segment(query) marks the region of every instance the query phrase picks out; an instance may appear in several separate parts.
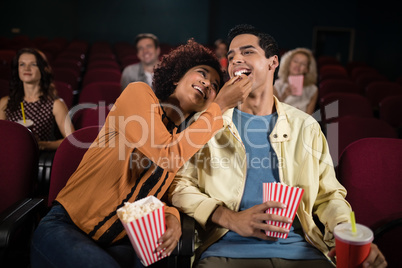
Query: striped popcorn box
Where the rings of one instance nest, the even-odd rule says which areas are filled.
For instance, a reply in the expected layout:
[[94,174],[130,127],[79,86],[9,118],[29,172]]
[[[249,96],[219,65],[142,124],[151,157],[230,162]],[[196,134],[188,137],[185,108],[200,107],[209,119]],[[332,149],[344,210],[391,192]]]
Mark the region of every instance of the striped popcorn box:
[[137,255],[144,266],[148,266],[164,257],[157,253],[154,252],[158,245],[157,241],[165,233],[165,223],[164,206],[162,202],[153,196],[149,196],[132,203],[126,202],[125,205],[117,210],[117,214],[123,225],[132,244]]
[[[293,187],[289,186],[279,183],[263,183],[263,201],[275,201],[280,202],[286,205],[286,209],[274,208],[269,208],[266,213],[279,215],[288,217],[293,221],[302,196],[304,192],[304,189],[297,187]],[[283,223],[269,220],[267,222],[268,224],[284,228],[290,230],[291,226],[291,223]],[[288,234],[269,231],[266,231],[267,236],[268,236],[286,239],[288,236]]]

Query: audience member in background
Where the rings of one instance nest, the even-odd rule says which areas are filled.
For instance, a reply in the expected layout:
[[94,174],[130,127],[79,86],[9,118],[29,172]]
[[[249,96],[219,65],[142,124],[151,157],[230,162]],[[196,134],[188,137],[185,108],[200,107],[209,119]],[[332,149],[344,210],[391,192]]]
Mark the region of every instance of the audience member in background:
[[[169,190],[169,196],[173,205],[196,219],[199,224],[198,235],[201,243],[197,249],[195,260],[199,267],[215,268],[228,267],[334,267],[328,258],[335,253],[329,251],[334,245],[333,229],[337,224],[349,221],[351,208],[345,199],[346,191],[337,180],[325,137],[321,131],[318,123],[312,117],[289,105],[279,102],[273,95],[273,85],[279,52],[277,43],[271,36],[248,25],[239,25],[229,32],[228,72],[232,79],[238,75],[247,74],[252,86],[251,92],[245,101],[236,108],[227,110],[223,115],[225,128],[219,132],[189,161],[178,172]],[[270,208],[284,208],[283,204],[273,201],[263,202],[263,183],[278,182],[291,186],[304,188],[304,193],[290,232],[279,226],[267,222],[271,220],[283,223],[291,223],[291,219],[265,212]],[[371,251],[364,264],[369,264],[374,267],[386,267],[386,261],[376,245],[372,244]],[[266,235],[264,231],[271,231],[290,234],[287,239],[277,239]],[[326,228],[322,234],[312,217],[316,215]]]
[[215,52],[215,53],[218,58],[221,65],[223,71],[226,72],[227,72],[228,63],[227,58],[228,47],[227,44],[224,39],[217,39],[214,44]]
[[126,66],[122,72],[121,83],[122,91],[126,88],[129,83],[139,81],[147,83],[152,89],[152,81],[154,72],[154,68],[159,62],[160,50],[160,46],[158,38],[154,34],[148,33],[142,33],[137,35],[135,39],[135,46],[137,50],[137,54],[139,61],[141,62]]
[[[83,158],[78,168],[56,198],[56,202],[48,214],[41,221],[34,234],[31,251],[31,267],[120,267],[141,267],[121,223],[115,211],[127,202],[132,202],[150,195],[161,199],[164,195],[178,169],[223,126],[222,113],[243,101],[252,88],[245,74],[238,83],[234,83],[237,78],[228,81],[218,93],[222,83],[222,75],[219,63],[213,52],[190,39],[187,44],[179,47],[163,57],[161,64],[156,68],[154,78],[155,92],[147,85],[141,82],[131,83],[122,93],[112,108],[100,133]],[[157,250],[159,254],[169,255],[176,246],[181,234],[178,210],[172,207],[165,208],[167,229],[164,235],[160,238]],[[195,112],[202,112],[199,118],[185,129],[186,119]]]
[[[317,71],[316,62],[311,50],[304,48],[296,48],[285,53],[282,57],[279,68],[278,77],[274,85],[274,95],[281,101],[297,108],[311,115],[315,109],[318,96],[318,89],[316,85],[317,81]],[[297,85],[297,80],[303,84]],[[292,82],[292,78],[295,78],[296,82]]]
[[26,119],[32,120],[34,124],[32,130],[38,141],[39,148],[42,150],[53,150],[57,149],[63,139],[54,140],[54,124],[56,123],[61,135],[65,137],[72,133],[74,129],[68,114],[68,109],[63,100],[57,97],[57,93],[53,81],[53,74],[44,54],[39,50],[32,48],[24,48],[18,51],[12,62],[12,76],[10,86],[10,95],[2,98],[0,101],[0,119],[3,119],[16,122],[23,119],[22,110],[20,103],[23,102]]

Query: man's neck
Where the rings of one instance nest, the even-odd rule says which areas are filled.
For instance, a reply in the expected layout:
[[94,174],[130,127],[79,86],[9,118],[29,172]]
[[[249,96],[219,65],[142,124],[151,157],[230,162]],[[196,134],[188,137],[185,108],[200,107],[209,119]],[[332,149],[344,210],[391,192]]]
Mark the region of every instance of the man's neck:
[[245,101],[240,105],[237,108],[243,112],[255,115],[259,115],[263,116],[271,114],[276,111],[275,105],[274,104],[274,100],[272,88],[265,90],[258,90],[252,91]]
[[157,63],[158,65],[158,61],[152,64],[142,64],[144,71],[149,73],[153,73],[154,71],[154,65],[155,67]]

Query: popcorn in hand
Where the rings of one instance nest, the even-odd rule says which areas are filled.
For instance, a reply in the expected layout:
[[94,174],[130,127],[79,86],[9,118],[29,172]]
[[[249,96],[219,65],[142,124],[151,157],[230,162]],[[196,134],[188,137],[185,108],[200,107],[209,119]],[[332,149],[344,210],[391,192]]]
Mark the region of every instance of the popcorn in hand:
[[160,200],[153,196],[149,196],[131,203],[127,202],[117,210],[117,214],[123,225],[137,255],[144,266],[147,266],[167,256],[163,255],[155,251],[159,244],[158,240],[164,233],[166,228],[165,223],[164,205]]
[[163,205],[160,203],[145,203],[140,205],[136,203],[125,202],[124,207],[123,207],[118,210],[117,209],[117,214],[120,219],[126,223],[136,220],[150,213],[155,210],[160,208]]

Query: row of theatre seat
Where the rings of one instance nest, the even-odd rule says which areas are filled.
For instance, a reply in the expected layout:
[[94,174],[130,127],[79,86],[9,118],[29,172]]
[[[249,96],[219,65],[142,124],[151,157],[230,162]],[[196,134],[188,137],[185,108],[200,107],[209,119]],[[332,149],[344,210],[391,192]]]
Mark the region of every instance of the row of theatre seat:
[[[91,101],[96,102],[97,98],[103,98],[107,104],[113,103],[120,93],[120,81],[122,70],[128,65],[139,62],[136,50],[134,46],[127,42],[119,42],[113,45],[107,42],[100,41],[90,44],[84,41],[74,41],[68,42],[63,39],[52,40],[47,42],[42,40],[35,42],[26,39],[22,39],[16,44],[0,47],[0,97],[4,96],[8,94],[8,85],[11,74],[10,63],[19,48],[32,46],[42,50],[45,54],[53,70],[56,87],[58,93],[65,101],[69,109],[75,105],[88,101],[88,96],[95,92],[94,88],[99,88],[98,96],[91,97]],[[167,53],[173,46],[165,44],[161,44],[161,49],[162,53]],[[108,88],[104,90],[105,86],[101,86],[99,82],[108,82]],[[81,92],[87,92],[85,96],[81,99]],[[98,83],[96,86],[90,84]]]
[[383,74],[381,74],[378,70],[364,62],[354,61],[356,62],[349,62],[346,66],[342,65],[335,57],[330,62],[328,57],[322,57],[328,61],[322,61],[318,58],[318,78],[319,97],[322,98],[331,93],[347,93],[360,95],[366,97],[369,101],[374,113],[379,109],[380,102],[385,98],[391,96],[401,95],[402,91],[402,75],[394,80],[391,80]]
[[327,139],[330,149],[338,179],[348,192],[347,198],[356,214],[356,221],[370,227],[375,233],[375,242],[383,252],[388,262],[389,267],[400,267],[398,252],[402,246],[392,243],[392,239],[402,238],[402,211],[399,194],[402,187],[402,169],[399,164],[402,146],[402,76],[392,81],[372,67],[363,62],[351,62],[344,66],[334,57],[324,57],[317,59],[319,97],[315,117],[319,118]]
[[[38,163],[40,156],[37,143],[32,133],[26,127],[14,122],[0,120],[0,145],[2,149],[0,153],[0,171],[2,175],[0,179],[0,262],[3,267],[29,267],[29,249],[32,233],[39,221],[49,210],[58,193],[65,185],[70,177],[76,169],[85,153],[98,134],[100,127],[96,126],[87,127],[77,130],[64,140],[55,153],[50,172],[49,184],[47,189],[47,193],[43,193],[43,189],[38,189],[42,183],[38,179]],[[191,257],[194,253],[194,220],[182,213],[181,217],[182,229],[182,236],[177,247],[171,255],[151,267],[190,267]]]
[[[0,162],[0,171],[2,175],[0,183],[0,262],[15,267],[29,267],[28,248],[32,232],[39,220],[48,210],[57,194],[65,184],[78,165],[86,150],[99,132],[99,126],[86,127],[76,131],[63,141],[55,155],[51,172],[50,185],[48,195],[44,197],[35,195],[37,184],[35,174],[38,162],[38,150],[36,142],[31,132],[17,123],[0,120],[0,128],[5,131],[0,132],[0,146],[5,149],[0,152],[3,161]],[[400,193],[402,189],[402,167],[399,162],[402,157],[402,139],[386,138],[362,138],[348,145],[341,156],[337,170],[338,178],[348,191],[347,198],[356,214],[356,218],[359,223],[369,226],[375,233],[375,242],[379,245],[391,268],[399,262],[399,253],[402,247],[399,243],[392,243],[402,237],[402,211],[400,205]],[[194,221],[183,215],[183,235],[179,245],[174,254],[163,263],[164,267],[190,267],[190,260],[194,252]]]
[[402,81],[397,79],[393,81],[381,74],[374,68],[363,62],[351,62],[344,66],[335,57],[323,57],[317,59],[318,75],[318,89],[319,95],[316,112],[313,116],[320,121],[324,132],[327,137],[333,159],[336,165],[340,156],[346,147],[352,142],[362,138],[373,137],[402,138]]

